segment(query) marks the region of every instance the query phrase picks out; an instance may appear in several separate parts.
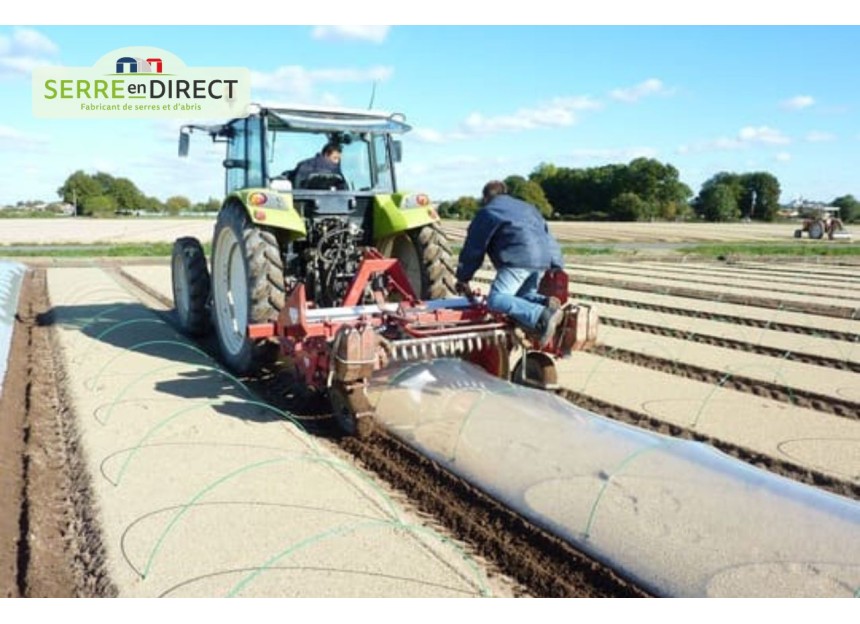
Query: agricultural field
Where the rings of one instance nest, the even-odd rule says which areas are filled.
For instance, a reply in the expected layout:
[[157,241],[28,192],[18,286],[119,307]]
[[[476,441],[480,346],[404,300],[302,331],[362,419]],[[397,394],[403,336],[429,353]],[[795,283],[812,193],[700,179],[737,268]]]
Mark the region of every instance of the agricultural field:
[[[3,595],[172,596],[664,596],[612,559],[600,557],[515,511],[491,491],[450,472],[386,430],[365,441],[338,436],[324,404],[289,394],[278,366],[250,378],[233,378],[219,362],[213,339],[190,340],[175,328],[169,264],[164,260],[93,259],[55,265],[36,261],[23,279],[0,407],[0,456],[4,465],[0,525],[0,589]],[[770,261],[741,257],[726,261],[640,260],[609,255],[582,260],[569,256],[570,298],[596,306],[602,319],[597,347],[560,361],[558,394],[564,405],[613,423],[718,450],[744,470],[839,502],[856,524],[860,482],[860,274],[851,262]],[[767,567],[727,568],[702,580],[698,595],[855,595],[860,587],[860,563],[850,539],[841,548],[852,586],[801,582],[808,567],[838,566],[839,562],[798,561]],[[552,225],[563,242],[789,241],[791,225],[618,224],[563,224]],[[212,223],[154,222],[85,222],[88,228],[12,234],[4,228],[0,243],[31,242],[167,241],[179,233],[207,239]],[[653,543],[664,555],[674,534],[707,546],[708,540],[746,538],[745,552],[755,552],[757,529],[750,516],[713,515],[724,534],[705,534],[704,527],[659,525],[667,544]],[[635,506],[646,510],[649,501],[619,477],[617,492],[605,484],[600,496],[636,499]],[[485,289],[493,272],[481,271],[474,284]],[[464,224],[445,224],[454,241]],[[667,556],[667,569],[682,563]]]
[[[149,242],[170,242],[181,236],[194,236],[204,242],[211,240],[213,220],[205,218],[189,219],[166,219],[136,218],[112,219],[58,218],[35,221],[31,219],[5,219],[0,230],[0,245],[93,244],[119,244]],[[700,223],[593,223],[550,222],[550,229],[562,243],[620,242],[649,243],[775,241],[790,241],[796,225],[792,223],[773,224],[753,223],[749,224],[739,223],[718,224]],[[468,223],[463,221],[445,221],[445,229],[454,243],[463,238]]]

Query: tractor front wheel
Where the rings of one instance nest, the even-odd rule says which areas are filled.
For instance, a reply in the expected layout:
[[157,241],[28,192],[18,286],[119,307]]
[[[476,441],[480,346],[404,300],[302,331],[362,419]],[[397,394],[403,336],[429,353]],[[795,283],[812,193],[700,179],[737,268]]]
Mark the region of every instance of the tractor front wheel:
[[424,300],[446,298],[455,295],[456,277],[455,279],[456,263],[448,240],[438,223],[433,223],[402,233],[392,241],[388,256],[399,260],[405,271],[412,287],[419,298]]
[[187,334],[193,336],[203,336],[210,330],[209,316],[207,308],[210,292],[210,277],[203,248],[198,240],[192,237],[182,237],[174,242],[171,261],[172,287],[175,307],[180,329]]
[[249,324],[275,321],[285,302],[285,284],[283,263],[277,239],[271,231],[255,226],[249,219],[243,205],[231,204],[222,209],[215,226],[212,256],[212,306],[213,322],[223,358],[230,368],[240,374],[250,373],[275,360],[278,354],[277,345],[266,340],[253,340],[248,337],[247,330]]

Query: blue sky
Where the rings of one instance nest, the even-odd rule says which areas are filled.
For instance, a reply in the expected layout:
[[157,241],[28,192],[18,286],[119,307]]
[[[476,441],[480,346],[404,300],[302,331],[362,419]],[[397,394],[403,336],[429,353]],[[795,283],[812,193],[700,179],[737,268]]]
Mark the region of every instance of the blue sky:
[[426,191],[439,200],[477,193],[486,180],[514,173],[526,175],[542,160],[561,166],[594,166],[646,156],[674,164],[695,193],[703,181],[718,171],[768,171],[780,178],[783,202],[799,197],[826,200],[848,192],[860,197],[860,28],[854,27],[463,26],[325,27],[273,26],[151,26],[147,27],[21,26],[0,28],[0,204],[28,198],[56,199],[55,190],[76,168],[132,178],[145,193],[164,198],[181,193],[199,201],[222,192],[221,154],[199,139],[187,163],[176,158],[176,122],[153,120],[41,120],[32,116],[30,69],[40,64],[88,66],[114,48],[146,44],[174,52],[189,66],[245,66],[253,71],[253,99],[262,103],[291,102],[367,107],[373,81],[377,82],[375,107],[405,113],[414,130],[406,138],[400,186]]

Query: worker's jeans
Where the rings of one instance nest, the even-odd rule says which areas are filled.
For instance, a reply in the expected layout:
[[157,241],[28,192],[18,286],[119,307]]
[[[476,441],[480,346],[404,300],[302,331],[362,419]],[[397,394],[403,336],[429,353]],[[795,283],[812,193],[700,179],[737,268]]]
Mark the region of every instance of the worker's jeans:
[[539,280],[544,271],[531,269],[504,267],[499,269],[491,286],[487,301],[488,306],[491,311],[507,314],[525,328],[534,331],[548,299],[537,292]]

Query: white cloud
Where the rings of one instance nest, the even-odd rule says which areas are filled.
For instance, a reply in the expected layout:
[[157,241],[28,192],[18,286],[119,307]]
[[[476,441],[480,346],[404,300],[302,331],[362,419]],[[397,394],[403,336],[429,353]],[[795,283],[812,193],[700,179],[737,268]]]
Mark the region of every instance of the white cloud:
[[786,162],[790,160],[791,160],[791,154],[787,152],[780,152],[775,155],[775,160],[782,162]]
[[419,142],[439,144],[481,135],[546,128],[557,128],[571,126],[579,121],[578,111],[598,109],[602,104],[588,96],[570,96],[568,97],[556,97],[533,108],[522,108],[510,114],[489,116],[476,112],[469,114],[459,125],[457,130],[445,133],[431,128],[418,129],[412,134]]
[[314,39],[325,40],[351,40],[366,41],[379,44],[383,42],[387,36],[389,30],[389,26],[371,26],[349,25],[341,25],[339,26],[318,26],[314,27],[311,34]]
[[614,148],[583,148],[575,149],[568,154],[576,160],[583,161],[620,162],[626,162],[640,157],[653,158],[657,156],[658,150],[653,148],[643,146],[639,147]]
[[819,131],[810,131],[805,137],[806,141],[811,142],[828,142],[836,140],[836,136],[832,133]]
[[440,132],[430,128],[416,128],[409,134],[409,138],[414,139],[422,143],[440,144],[446,142],[446,137]]
[[10,126],[0,125],[0,147],[11,149],[21,149],[30,150],[43,146],[47,143],[47,139],[41,136],[24,133]]
[[698,153],[717,150],[721,151],[746,149],[756,145],[785,145],[791,143],[791,139],[778,130],[767,126],[747,126],[740,129],[736,137],[721,137],[708,141],[704,141],[692,144],[681,145],[676,151],[680,154]]
[[793,110],[801,110],[809,107],[815,104],[815,100],[812,96],[806,95],[799,95],[782,101],[780,104],[782,108]]
[[555,98],[546,103],[534,108],[522,108],[512,114],[486,117],[478,113],[472,113],[462,122],[461,127],[464,131],[470,134],[484,134],[502,131],[513,131],[540,128],[549,128],[566,127],[578,122],[577,111],[599,108],[599,104],[593,99],[586,97],[568,97],[566,98]]
[[44,54],[48,55],[57,53],[58,49],[57,45],[47,37],[36,30],[24,28],[18,28],[13,31],[12,38],[12,42],[13,48],[23,51],[39,54]]
[[320,104],[324,106],[330,106],[334,107],[338,106],[342,106],[341,100],[335,95],[328,92],[324,92],[320,97]]
[[36,30],[25,28],[15,28],[10,35],[0,35],[0,76],[28,75],[36,67],[49,64],[49,60],[45,57],[58,53],[58,48],[54,42]]
[[779,131],[767,126],[760,126],[756,127],[748,126],[740,130],[738,137],[742,142],[749,143],[776,144],[787,144],[791,140]]
[[635,102],[647,96],[661,94],[668,95],[670,92],[659,79],[651,78],[640,83],[632,87],[624,88],[617,88],[611,91],[609,95],[613,99],[620,101],[631,103]]
[[365,69],[345,68],[311,69],[296,65],[280,67],[271,72],[251,71],[252,88],[262,91],[281,94],[302,99],[310,98],[314,88],[317,84],[328,83],[348,83],[382,81],[388,80],[393,74],[393,68],[386,66],[376,66]]

